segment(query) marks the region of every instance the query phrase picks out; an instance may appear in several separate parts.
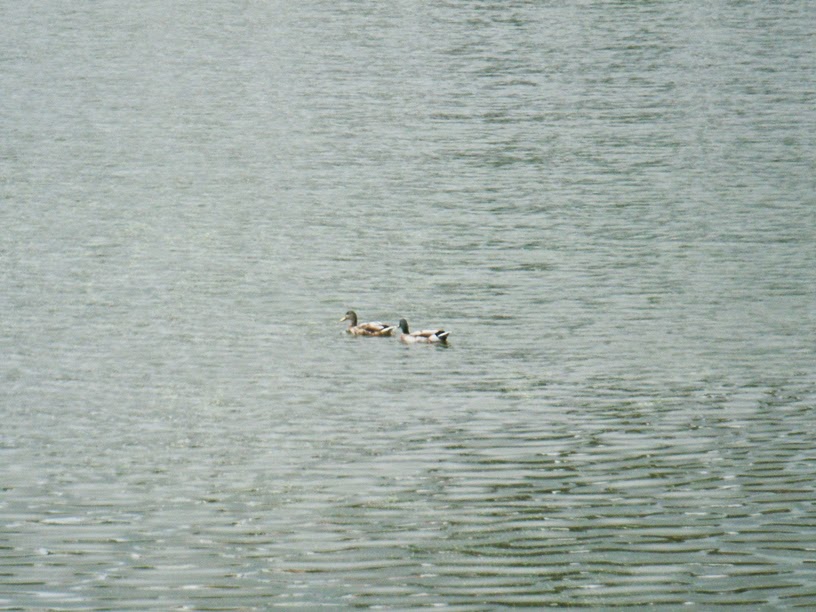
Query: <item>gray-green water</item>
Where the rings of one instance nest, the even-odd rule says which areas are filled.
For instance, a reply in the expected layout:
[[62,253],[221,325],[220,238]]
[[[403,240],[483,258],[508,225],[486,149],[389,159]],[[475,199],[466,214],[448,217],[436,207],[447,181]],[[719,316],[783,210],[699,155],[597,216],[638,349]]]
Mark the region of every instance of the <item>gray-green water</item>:
[[[263,609],[279,605],[489,608],[502,605],[816,607],[816,44],[816,5],[808,0],[769,2],[148,2],[1,3],[0,91],[0,607],[67,609]],[[350,307],[364,318],[451,329],[451,347],[404,347],[394,339],[349,339],[337,320]]]

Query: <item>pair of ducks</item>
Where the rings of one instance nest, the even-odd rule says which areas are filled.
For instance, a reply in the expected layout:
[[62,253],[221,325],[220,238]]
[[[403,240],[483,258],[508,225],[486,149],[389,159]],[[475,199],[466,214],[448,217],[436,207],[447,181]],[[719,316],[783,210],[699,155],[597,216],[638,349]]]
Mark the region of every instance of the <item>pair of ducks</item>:
[[[357,314],[350,309],[339,322],[349,321],[348,334],[363,336],[391,336],[397,326],[389,325],[377,322],[358,323]],[[402,330],[399,339],[404,343],[410,344],[417,343],[446,343],[450,332],[440,329],[409,332],[408,322],[404,318],[399,321],[398,327]]]

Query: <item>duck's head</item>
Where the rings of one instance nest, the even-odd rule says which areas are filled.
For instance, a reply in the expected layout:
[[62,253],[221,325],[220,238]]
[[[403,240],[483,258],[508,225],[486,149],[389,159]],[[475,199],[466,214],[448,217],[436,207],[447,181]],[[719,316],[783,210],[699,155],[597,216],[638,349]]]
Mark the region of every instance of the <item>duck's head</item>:
[[357,316],[354,310],[348,310],[344,317],[340,319],[340,322],[346,321],[350,321],[350,326],[355,327],[357,324]]
[[406,319],[403,318],[399,320],[399,326],[402,332],[402,333],[407,334],[409,333],[408,323],[407,323]]

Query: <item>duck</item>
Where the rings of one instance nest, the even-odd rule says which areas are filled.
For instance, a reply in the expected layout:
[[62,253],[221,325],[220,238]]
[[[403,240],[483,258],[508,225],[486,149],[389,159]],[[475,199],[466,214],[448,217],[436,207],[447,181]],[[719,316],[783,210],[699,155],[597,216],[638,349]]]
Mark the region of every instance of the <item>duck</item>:
[[358,323],[358,318],[355,311],[349,310],[344,317],[340,319],[340,322],[349,321],[349,325],[346,332],[352,335],[363,336],[391,336],[392,332],[396,329],[396,326],[386,324],[379,322],[374,322]]
[[442,343],[446,344],[450,332],[441,329],[425,330],[410,332],[407,321],[404,318],[399,320],[399,326],[402,332],[399,337],[400,341],[407,344],[420,343]]

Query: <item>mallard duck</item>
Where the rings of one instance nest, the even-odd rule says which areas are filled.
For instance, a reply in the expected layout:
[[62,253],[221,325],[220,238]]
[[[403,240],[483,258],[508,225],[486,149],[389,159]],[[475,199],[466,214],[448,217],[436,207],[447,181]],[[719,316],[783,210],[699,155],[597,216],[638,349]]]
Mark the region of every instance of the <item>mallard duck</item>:
[[410,344],[415,343],[447,343],[447,338],[451,332],[440,329],[409,332],[407,321],[404,319],[400,319],[399,326],[402,332],[399,337],[400,341]]
[[363,336],[390,336],[396,327],[378,322],[358,323],[357,314],[351,310],[346,313],[344,317],[340,319],[340,322],[349,320],[349,326],[346,331],[348,334]]

